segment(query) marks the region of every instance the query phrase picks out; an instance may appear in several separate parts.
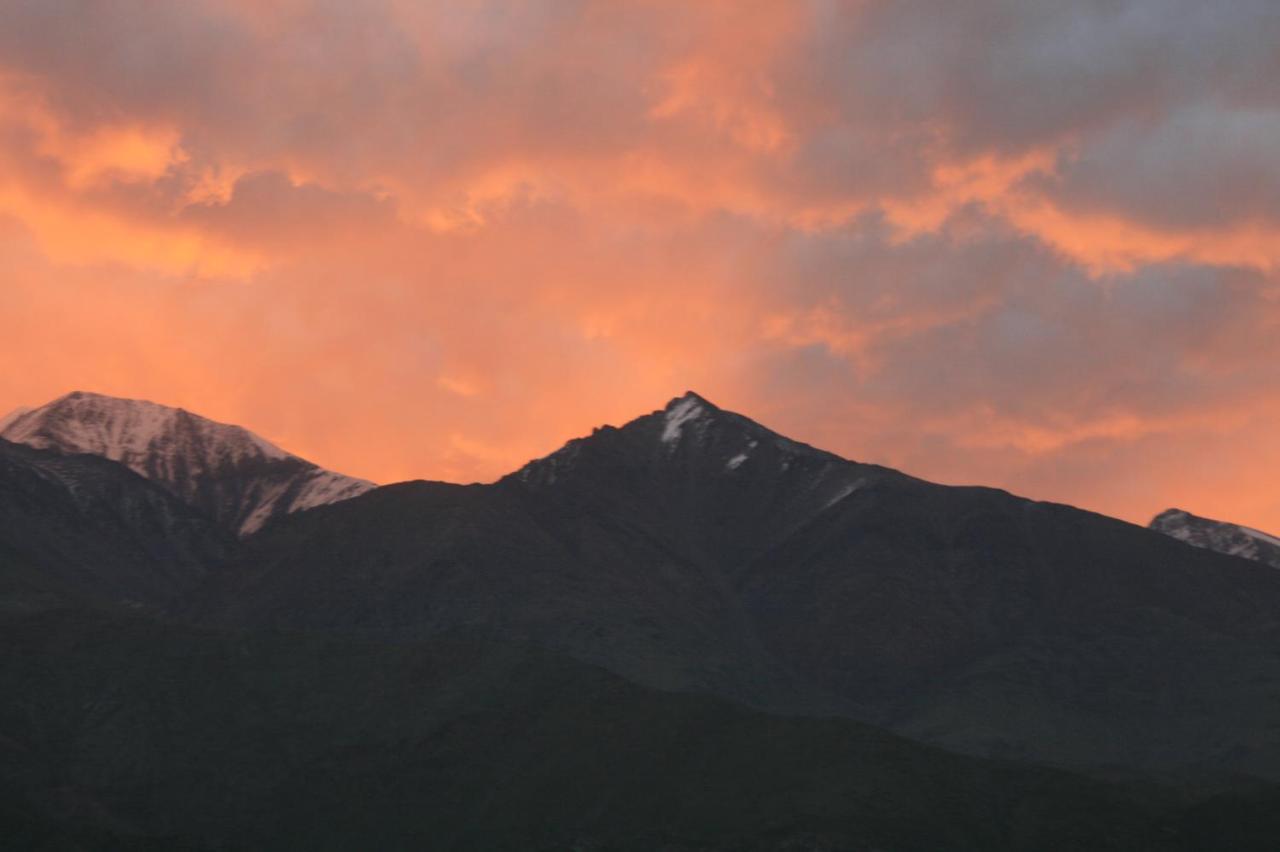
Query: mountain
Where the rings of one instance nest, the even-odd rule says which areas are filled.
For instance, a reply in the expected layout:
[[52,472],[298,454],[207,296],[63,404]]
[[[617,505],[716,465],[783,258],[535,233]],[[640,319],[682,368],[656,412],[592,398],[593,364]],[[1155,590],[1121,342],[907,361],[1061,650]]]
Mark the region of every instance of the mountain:
[[780,717],[758,713],[715,698],[651,690],[537,647],[456,634],[394,645],[318,634],[212,632],[129,617],[58,612],[0,619],[0,695],[23,697],[0,701],[0,829],[13,848],[40,850],[192,849],[345,852],[349,850],[667,850],[675,852],[730,850],[916,850],[1271,850],[1280,795],[1262,787],[1250,796],[1188,804],[1179,793],[1152,785],[1121,786],[1053,770],[949,754],[849,720]]
[[1259,564],[1191,547],[1156,532],[1070,507],[1029,501],[995,489],[941,486],[796,443],[692,393],[619,428],[605,427],[491,485],[402,483],[283,520],[247,542],[239,562],[202,587],[194,613],[211,623],[239,629],[298,629],[414,642],[461,628],[503,641],[528,642],[614,672],[647,688],[716,695],[765,712],[857,719],[970,754],[1053,764],[1105,774],[1148,773],[1280,777],[1280,573]]
[[421,637],[457,627],[489,626],[505,639],[539,642],[661,689],[704,690],[763,706],[801,689],[789,670],[759,643],[730,573],[752,555],[767,549],[877,476],[901,476],[885,469],[851,463],[785,438],[691,394],[620,429],[607,426],[489,486],[420,482],[386,486],[347,503],[316,510],[310,523],[295,517],[248,543],[241,570],[227,571],[199,599],[224,623],[315,630],[373,631],[386,636]]
[[91,454],[122,463],[240,535],[252,534],[276,517],[346,499],[372,489],[374,484],[335,473],[284,451],[241,427],[214,422],[186,411],[139,400],[122,399],[76,391],[33,410],[18,410],[0,422],[0,439],[67,454]]
[[164,490],[117,463],[86,455],[65,456],[0,440],[0,609],[17,610],[74,604],[149,606],[162,607],[178,600],[207,574],[229,560],[235,541],[217,525]]
[[[941,486],[797,443],[691,393],[620,427],[606,426],[490,485],[405,482],[280,517],[245,537],[124,464],[172,472],[191,452],[180,427],[148,429],[149,414],[74,417],[48,426],[121,455],[122,461],[0,441],[0,836],[31,850],[662,849],[674,850],[1273,849],[1280,815],[1280,571],[1112,519],[987,488]],[[241,462],[253,452],[236,429],[219,457]]]
[[1157,515],[1149,524],[1150,528],[1195,546],[1264,563],[1280,569],[1280,538],[1251,528],[1227,522],[1200,517],[1180,509],[1171,508]]

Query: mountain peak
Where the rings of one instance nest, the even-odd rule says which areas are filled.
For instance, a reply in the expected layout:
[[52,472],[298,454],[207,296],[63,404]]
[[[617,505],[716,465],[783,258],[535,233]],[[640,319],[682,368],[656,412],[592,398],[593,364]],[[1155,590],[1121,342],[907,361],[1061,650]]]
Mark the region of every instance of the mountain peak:
[[686,424],[703,419],[720,410],[693,391],[688,391],[683,395],[670,401],[664,409],[664,424],[661,440],[667,444],[673,444],[679,441]]
[[287,459],[290,454],[244,428],[207,419],[182,409],[144,400],[115,397],[76,389],[39,408],[28,410],[5,423],[0,436],[17,443],[69,453],[84,453],[102,456],[136,468],[135,463],[140,458],[168,451],[179,433],[185,433],[185,437],[218,446],[237,455],[269,459]]
[[540,488],[579,479],[634,477],[648,481],[670,476],[685,482],[695,470],[704,472],[709,481],[724,478],[761,483],[780,476],[808,484],[832,482],[813,489],[830,501],[832,494],[846,493],[851,481],[858,478],[848,472],[865,468],[835,455],[789,439],[743,415],[722,409],[694,391],[687,391],[657,410],[635,418],[622,425],[597,427],[589,436],[572,439],[553,453],[531,461],[507,478]]
[[1175,507],[1171,507],[1157,514],[1152,521],[1153,524],[1163,519],[1169,519],[1191,517],[1191,513],[1185,510]]
[[182,409],[143,400],[121,398],[76,390],[35,409],[15,413],[0,423],[0,439],[66,454],[90,454],[116,461],[158,484],[243,535],[257,530],[274,516],[355,496],[374,487],[372,483],[328,471],[289,453],[242,427],[213,421]]
[[683,404],[693,403],[711,410],[720,410],[717,406],[712,403],[706,398],[691,390],[687,390],[682,394],[674,398],[668,402],[664,409],[668,411],[677,406]]

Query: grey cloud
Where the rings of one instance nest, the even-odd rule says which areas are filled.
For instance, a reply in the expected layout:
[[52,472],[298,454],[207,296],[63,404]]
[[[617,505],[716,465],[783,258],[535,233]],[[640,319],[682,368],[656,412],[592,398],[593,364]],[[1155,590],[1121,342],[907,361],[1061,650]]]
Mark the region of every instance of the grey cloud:
[[174,122],[195,161],[232,161],[252,169],[281,169],[287,159],[348,188],[380,175],[422,194],[454,194],[470,180],[519,160],[555,179],[588,162],[607,175],[639,150],[679,172],[724,166],[726,175],[785,208],[910,196],[926,192],[939,161],[990,151],[1013,154],[1048,146],[1064,154],[1057,175],[1028,187],[1066,204],[1139,216],[1158,225],[1179,226],[1251,216],[1276,219],[1280,201],[1273,157],[1280,111],[1280,4],[1265,0],[1212,4],[1191,0],[1003,0],[827,2],[769,7],[803,14],[804,20],[775,54],[723,51],[712,56],[724,76],[780,116],[795,143],[783,155],[745,154],[738,166],[717,122],[654,121],[650,115],[669,66],[699,53],[747,15],[731,8],[593,3],[468,3],[318,2],[276,6],[198,1],[179,3],[9,0],[0,34],[0,68],[40,80],[67,120],[92,123],[125,117]]
[[1181,109],[1158,123],[1137,119],[1120,122],[1084,140],[1063,159],[1054,177],[1037,177],[1032,184],[1069,207],[1090,211],[1115,212],[1157,225],[1170,228],[1224,227],[1243,221],[1280,220],[1280,97],[1274,109],[1235,108],[1215,101]]
[[849,104],[859,110],[878,110],[891,120],[917,122],[944,119],[961,148],[1018,149],[1058,141],[1065,135],[1088,132],[1120,116],[1135,114],[1152,116],[1189,101],[1218,96],[1235,103],[1275,103],[1274,80],[1280,65],[1274,46],[1280,39],[1280,7],[1264,0],[1209,4],[1188,0],[1093,0],[1069,4],[1047,0],[937,3],[909,0],[902,2],[871,2],[860,15],[841,15],[829,10],[830,24],[819,31],[823,60],[841,83]]
[[[1276,283],[1263,274],[1241,269],[1170,263],[1096,279],[1034,240],[1011,231],[994,219],[981,229],[973,221],[901,243],[869,225],[834,234],[797,237],[772,273],[775,288],[788,279],[787,300],[793,311],[819,306],[836,311],[847,329],[871,328],[870,373],[845,385],[845,393],[864,402],[874,401],[919,414],[942,415],[981,406],[1035,423],[1067,413],[1081,420],[1120,411],[1156,417],[1230,402],[1280,382],[1280,347],[1272,332],[1278,311],[1265,293]],[[874,333],[887,320],[932,318],[885,333]],[[831,350],[826,356],[841,361],[847,356]],[[816,356],[812,350],[803,359],[810,364]]]

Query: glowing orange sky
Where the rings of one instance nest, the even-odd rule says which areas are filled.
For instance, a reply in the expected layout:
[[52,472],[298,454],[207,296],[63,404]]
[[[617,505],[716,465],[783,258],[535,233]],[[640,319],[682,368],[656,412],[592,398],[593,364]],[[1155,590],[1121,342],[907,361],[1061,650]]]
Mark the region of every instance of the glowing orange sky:
[[73,388],[156,400],[243,425],[323,465],[383,482],[412,477],[487,481],[602,423],[627,421],[689,388],[796,438],[939,481],[990,484],[1143,522],[1168,504],[1279,531],[1280,353],[1280,13],[1261,0],[1219,8],[1178,0],[1132,0],[1115,4],[860,2],[300,2],[80,3],[21,0],[7,3],[0,39],[0,409],[40,404]]

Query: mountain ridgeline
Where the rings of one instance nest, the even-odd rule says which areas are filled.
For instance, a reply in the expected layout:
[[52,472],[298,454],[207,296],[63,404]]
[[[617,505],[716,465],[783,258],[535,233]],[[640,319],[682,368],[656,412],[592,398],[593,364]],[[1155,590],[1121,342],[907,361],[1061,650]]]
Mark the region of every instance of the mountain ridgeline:
[[1228,522],[1201,517],[1180,509],[1173,508],[1160,513],[1149,524],[1150,528],[1195,546],[1264,563],[1280,569],[1280,538],[1252,528]]
[[1161,849],[1272,848],[1280,795],[1280,570],[1068,506],[1029,501],[996,489],[942,486],[799,444],[691,393],[620,427],[605,426],[489,485],[406,482],[377,488],[314,467],[245,431],[158,406],[78,393],[7,421],[0,444],[0,622],[6,649],[0,665],[0,700],[0,789],[12,791],[10,821],[36,843],[88,849],[171,841],[195,849],[555,849]]

